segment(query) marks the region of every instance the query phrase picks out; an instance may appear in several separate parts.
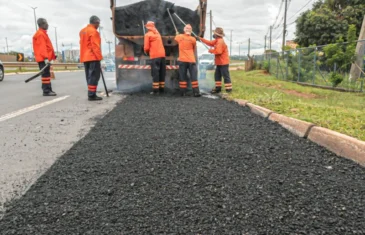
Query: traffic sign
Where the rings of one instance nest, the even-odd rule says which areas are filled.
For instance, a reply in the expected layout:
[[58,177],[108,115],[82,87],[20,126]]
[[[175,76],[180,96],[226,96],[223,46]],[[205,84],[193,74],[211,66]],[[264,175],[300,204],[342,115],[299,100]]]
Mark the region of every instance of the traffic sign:
[[17,53],[17,62],[24,62],[24,54],[22,53]]

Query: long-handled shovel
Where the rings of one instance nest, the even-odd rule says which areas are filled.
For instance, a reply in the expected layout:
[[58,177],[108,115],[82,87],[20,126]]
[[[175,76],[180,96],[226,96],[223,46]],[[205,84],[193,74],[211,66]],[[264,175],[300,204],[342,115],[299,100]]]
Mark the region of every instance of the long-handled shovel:
[[[186,25],[186,24],[175,12],[174,14],[184,25],[185,27]],[[205,44],[199,40],[197,41],[200,41],[206,48],[207,49],[209,50],[210,48]],[[192,30],[192,34],[196,37],[199,37],[193,32]],[[168,10],[169,12],[169,9]]]
[[103,82],[106,94],[107,94],[107,97],[109,97],[108,88],[107,90],[105,79],[102,71],[102,67],[100,71],[101,73]]
[[176,33],[177,35],[178,33],[178,31],[174,21],[170,12],[170,10],[171,9],[167,8],[168,13],[171,20],[175,29]]
[[52,65],[49,63],[47,64],[46,65],[46,66],[41,69],[38,73],[29,78],[25,80],[25,83],[27,83],[41,75],[42,75],[43,72],[50,66]]

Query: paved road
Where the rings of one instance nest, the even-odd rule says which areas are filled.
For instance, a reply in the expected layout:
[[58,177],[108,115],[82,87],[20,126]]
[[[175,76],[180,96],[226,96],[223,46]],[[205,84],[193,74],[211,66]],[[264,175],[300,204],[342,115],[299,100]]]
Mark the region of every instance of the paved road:
[[21,199],[12,202],[0,223],[0,234],[193,234],[243,234],[247,235],[270,234],[276,235],[291,234],[365,234],[364,206],[365,202],[365,170],[350,160],[341,158],[308,140],[295,136],[279,125],[251,113],[249,109],[221,99],[214,100],[205,98],[183,97],[171,95],[157,96],[136,94],[123,100],[90,131],[88,135],[66,152],[27,192]]
[[[58,72],[53,83],[53,90],[57,92],[58,97],[42,97],[41,82],[39,78],[27,84],[23,81],[31,75],[8,75],[0,85],[1,100],[0,104],[0,218],[3,203],[20,194],[46,170],[51,166],[60,155],[67,150],[78,140],[87,133],[94,124],[96,120],[114,107],[116,103],[122,96],[112,95],[100,102],[87,102],[87,88],[83,72]],[[108,88],[115,89],[115,73],[105,73]],[[104,91],[101,80],[97,91]],[[104,92],[99,94],[105,96]]]

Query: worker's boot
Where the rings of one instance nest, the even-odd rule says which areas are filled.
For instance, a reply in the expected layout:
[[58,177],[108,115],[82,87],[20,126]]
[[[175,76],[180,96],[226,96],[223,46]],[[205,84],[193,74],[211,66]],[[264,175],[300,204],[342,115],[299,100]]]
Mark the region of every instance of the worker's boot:
[[56,96],[57,94],[55,92],[51,91],[49,92],[45,92],[44,91],[43,96]]
[[95,95],[88,98],[89,101],[99,101],[103,99],[102,97],[97,97],[99,96]]
[[165,92],[164,88],[160,88],[159,91],[160,94],[164,94]]
[[196,97],[201,97],[201,95],[199,89],[200,88],[194,88],[193,91],[193,96]]
[[216,94],[221,92],[221,88],[220,87],[218,88],[214,88],[211,92],[211,94]]
[[186,90],[181,90],[180,92],[181,96],[185,97],[186,95]]

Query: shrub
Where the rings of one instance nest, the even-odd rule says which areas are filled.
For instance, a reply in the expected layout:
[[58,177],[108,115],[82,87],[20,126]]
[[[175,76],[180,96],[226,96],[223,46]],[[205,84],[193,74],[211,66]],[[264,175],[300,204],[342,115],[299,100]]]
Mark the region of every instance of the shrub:
[[263,65],[263,69],[267,72],[269,72],[269,62],[268,61],[264,61]]
[[329,81],[331,82],[333,87],[337,87],[344,79],[344,77],[340,74],[335,72],[331,72],[333,73],[330,73]]

